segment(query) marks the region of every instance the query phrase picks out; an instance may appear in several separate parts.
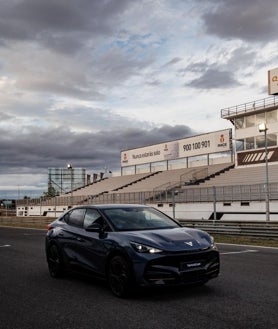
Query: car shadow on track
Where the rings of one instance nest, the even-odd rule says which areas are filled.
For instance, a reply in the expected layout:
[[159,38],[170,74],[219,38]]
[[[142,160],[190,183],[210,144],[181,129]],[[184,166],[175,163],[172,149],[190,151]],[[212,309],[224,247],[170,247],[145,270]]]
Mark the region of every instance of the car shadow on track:
[[132,299],[142,299],[150,301],[163,301],[163,300],[167,301],[181,299],[206,296],[214,293],[214,288],[208,285],[203,286],[189,285],[184,286],[163,287],[145,288],[138,288],[134,295],[133,294]]
[[[136,287],[130,294],[126,299],[133,301],[139,300],[152,301],[165,301],[189,298],[196,297],[201,297],[210,295],[216,293],[215,288],[213,284],[209,282],[205,285],[200,286],[198,285],[190,285],[166,287],[161,286],[159,287]],[[105,280],[97,278],[92,276],[74,272],[70,272],[66,274],[66,277],[61,281],[66,281],[65,285],[68,286],[71,282],[75,288],[80,285],[87,290],[91,288],[95,290],[104,297],[113,297],[113,295],[109,288],[108,284]],[[119,300],[119,298],[114,295],[115,300]]]

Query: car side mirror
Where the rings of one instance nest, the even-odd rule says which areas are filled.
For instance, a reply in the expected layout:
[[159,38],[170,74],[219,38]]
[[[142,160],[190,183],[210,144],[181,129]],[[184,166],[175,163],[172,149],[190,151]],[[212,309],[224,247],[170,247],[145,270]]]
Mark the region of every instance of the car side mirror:
[[90,225],[85,229],[85,230],[89,232],[101,232],[102,230],[102,226],[98,223],[94,223]]

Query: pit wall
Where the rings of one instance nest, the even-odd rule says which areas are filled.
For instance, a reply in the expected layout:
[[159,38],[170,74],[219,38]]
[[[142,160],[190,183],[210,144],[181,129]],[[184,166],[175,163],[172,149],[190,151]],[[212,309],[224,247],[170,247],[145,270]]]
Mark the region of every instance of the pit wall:
[[[177,219],[192,220],[213,220],[215,215],[215,219],[223,221],[241,221],[245,220],[258,221],[266,221],[266,211],[265,213],[266,206],[265,202],[220,202],[215,204],[211,203],[203,203],[176,203],[174,206],[173,204],[153,205],[157,208],[168,215]],[[270,220],[278,220],[278,202],[271,201],[270,204]],[[215,212],[213,211],[215,206]]]
[[[223,221],[242,221],[246,220],[257,221],[266,221],[266,216],[265,212],[266,206],[265,202],[221,202],[214,204],[201,202],[203,203],[178,203],[174,204],[170,203],[150,204],[149,205],[154,207],[172,217],[177,219],[190,220],[211,220],[215,219]],[[37,216],[58,217],[71,207],[66,206],[56,206],[51,207],[47,206],[30,206],[26,207],[17,207],[17,216]],[[270,220],[278,220],[278,202],[271,201],[270,204]]]
[[57,217],[61,215],[63,213],[71,207],[65,206],[52,206],[54,207],[48,206],[21,206],[16,208],[16,214],[18,217],[27,216],[25,217],[32,216],[40,216],[53,217]]

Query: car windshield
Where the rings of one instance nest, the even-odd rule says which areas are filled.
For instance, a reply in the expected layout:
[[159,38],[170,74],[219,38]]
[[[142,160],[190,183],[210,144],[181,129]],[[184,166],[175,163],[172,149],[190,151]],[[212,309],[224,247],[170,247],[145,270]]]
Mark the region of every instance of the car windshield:
[[117,231],[131,231],[142,230],[165,229],[180,227],[177,223],[162,213],[153,208],[135,207],[130,207],[126,208],[115,208],[102,210],[108,218]]

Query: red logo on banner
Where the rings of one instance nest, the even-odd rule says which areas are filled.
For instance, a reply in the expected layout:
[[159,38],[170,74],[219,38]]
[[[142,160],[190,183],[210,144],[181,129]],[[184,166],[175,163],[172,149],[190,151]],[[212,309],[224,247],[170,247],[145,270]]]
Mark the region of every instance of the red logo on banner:
[[126,153],[124,153],[123,156],[123,162],[126,163],[128,162],[128,158]]

